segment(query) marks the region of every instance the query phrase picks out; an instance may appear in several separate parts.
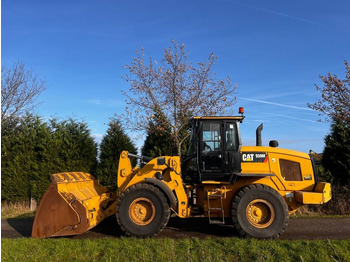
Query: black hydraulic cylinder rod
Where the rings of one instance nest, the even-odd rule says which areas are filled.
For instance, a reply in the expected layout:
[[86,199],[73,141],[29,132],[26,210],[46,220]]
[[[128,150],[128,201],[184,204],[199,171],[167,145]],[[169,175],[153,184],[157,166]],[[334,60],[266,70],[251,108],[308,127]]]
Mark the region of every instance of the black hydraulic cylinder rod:
[[128,154],[129,157],[132,157],[137,158],[142,160],[140,161],[146,161],[148,162],[152,160],[154,158],[146,156],[141,156],[129,153]]

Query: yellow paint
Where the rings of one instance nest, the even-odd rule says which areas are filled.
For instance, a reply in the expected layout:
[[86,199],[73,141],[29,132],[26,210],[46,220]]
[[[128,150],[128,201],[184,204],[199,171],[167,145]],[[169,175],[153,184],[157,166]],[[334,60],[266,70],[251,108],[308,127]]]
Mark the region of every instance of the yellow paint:
[[331,185],[328,183],[321,182],[317,184],[314,192],[296,191],[295,194],[296,201],[303,204],[323,204],[327,202],[331,199]]
[[81,172],[65,172],[65,173],[52,174],[52,178],[57,184],[58,192],[67,203],[71,203],[73,201],[79,201],[86,208],[86,215],[89,220],[90,229],[95,226],[108,216],[113,215],[116,211],[116,197],[113,192],[109,192],[107,188],[99,185],[98,180],[90,174]]
[[155,178],[157,172],[163,174],[164,178],[163,180],[158,180],[163,183],[172,191],[174,191],[178,201],[178,205],[176,209],[172,210],[179,216],[182,217],[186,217],[190,216],[190,211],[188,205],[188,197],[185,191],[181,177],[181,173],[180,158],[176,156],[172,157],[168,156],[164,156],[166,165],[157,165],[157,159],[154,159],[147,163],[143,168],[139,169],[132,169],[130,160],[127,151],[123,151],[120,157],[118,171],[118,179],[117,177],[119,195],[123,192],[129,187],[138,183],[145,182],[145,178]]
[[246,216],[247,218],[249,223],[251,223],[254,227],[259,228],[265,228],[271,225],[275,218],[275,211],[271,203],[270,202],[263,199],[253,199],[248,205],[246,209]]

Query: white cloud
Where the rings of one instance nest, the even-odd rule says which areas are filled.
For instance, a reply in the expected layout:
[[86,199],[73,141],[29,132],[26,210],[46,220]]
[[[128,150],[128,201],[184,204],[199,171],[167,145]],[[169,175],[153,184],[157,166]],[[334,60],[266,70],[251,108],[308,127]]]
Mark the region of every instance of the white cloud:
[[253,102],[266,104],[273,105],[281,107],[289,108],[293,109],[309,111],[314,111],[311,109],[306,107],[302,107],[290,105],[282,104],[268,101],[253,99],[241,97],[237,98],[240,99]]
[[326,24],[320,23],[319,22],[307,19],[297,16],[292,15],[278,11],[257,6],[250,5],[245,3],[232,0],[228,1],[245,7],[253,9],[258,10],[272,14],[282,17],[305,23],[323,27],[330,28],[330,26]]
[[86,101],[89,104],[97,106],[112,107],[119,107],[124,105],[124,102],[122,100],[114,99],[100,100],[102,99],[90,99]]
[[101,105],[102,104],[101,100],[97,99],[91,99],[86,102],[93,105]]

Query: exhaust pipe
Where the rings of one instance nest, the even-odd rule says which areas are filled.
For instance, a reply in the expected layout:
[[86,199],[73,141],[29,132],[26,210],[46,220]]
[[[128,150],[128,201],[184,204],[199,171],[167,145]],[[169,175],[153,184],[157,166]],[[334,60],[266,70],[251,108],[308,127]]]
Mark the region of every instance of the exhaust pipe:
[[261,123],[256,130],[256,146],[262,146],[262,141],[261,132],[263,129],[263,124]]

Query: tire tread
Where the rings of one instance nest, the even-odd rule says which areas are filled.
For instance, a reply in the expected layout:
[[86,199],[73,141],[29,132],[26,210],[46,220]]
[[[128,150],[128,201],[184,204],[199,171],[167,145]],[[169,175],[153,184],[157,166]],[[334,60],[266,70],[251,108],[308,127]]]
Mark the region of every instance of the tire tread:
[[234,226],[241,236],[246,237],[253,237],[246,231],[245,231],[241,224],[239,222],[237,215],[239,204],[243,197],[251,191],[263,191],[268,192],[277,197],[277,198],[281,203],[283,207],[283,210],[285,219],[282,227],[279,233],[272,236],[266,237],[258,237],[256,238],[265,239],[274,239],[279,237],[285,230],[288,224],[289,220],[289,216],[288,207],[285,201],[281,195],[274,189],[266,185],[262,184],[252,184],[244,187],[234,196],[231,205],[231,215]]
[[[167,200],[163,193],[156,187],[152,185],[145,183],[140,183],[133,185],[126,189],[122,194],[118,201],[116,209],[117,209],[116,214],[117,222],[124,233],[124,234],[128,236],[132,236],[140,238],[144,238],[156,236],[159,232],[163,230],[167,224],[170,217],[170,213],[171,213],[169,205]],[[144,190],[151,191],[156,194],[159,199],[161,200],[164,212],[164,215],[160,223],[155,231],[149,234],[145,235],[138,235],[134,234],[123,225],[121,218],[124,214],[120,214],[121,206],[121,205],[126,197],[127,196],[134,191],[138,191],[136,190]]]

